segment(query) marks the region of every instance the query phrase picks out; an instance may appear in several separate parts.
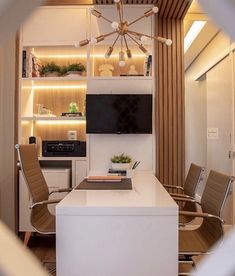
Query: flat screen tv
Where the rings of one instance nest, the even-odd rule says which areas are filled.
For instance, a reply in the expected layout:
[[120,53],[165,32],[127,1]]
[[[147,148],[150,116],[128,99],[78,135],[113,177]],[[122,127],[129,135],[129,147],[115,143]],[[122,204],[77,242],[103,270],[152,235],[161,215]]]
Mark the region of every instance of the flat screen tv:
[[95,134],[101,133],[108,134],[112,133],[123,134],[139,134],[152,133],[152,95],[146,94],[88,94],[86,97],[86,117],[87,121],[86,128],[86,132],[90,134]]

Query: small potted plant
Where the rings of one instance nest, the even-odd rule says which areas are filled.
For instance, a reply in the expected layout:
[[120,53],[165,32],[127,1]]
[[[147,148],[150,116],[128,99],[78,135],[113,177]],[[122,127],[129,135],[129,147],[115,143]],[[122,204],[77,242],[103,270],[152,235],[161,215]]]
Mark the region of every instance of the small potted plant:
[[41,76],[48,77],[56,77],[61,75],[61,67],[58,65],[54,63],[56,62],[49,62],[51,63],[47,63],[47,64],[42,66],[40,70],[40,72]]
[[77,103],[75,102],[71,102],[69,105],[69,113],[77,113],[79,109]]
[[131,162],[131,157],[123,153],[119,155],[114,155],[111,159],[111,163],[113,171],[114,170],[125,170],[130,168]]
[[67,71],[65,75],[68,76],[78,75],[82,75],[85,71],[86,73],[86,69],[84,65],[80,63],[74,63],[67,66]]

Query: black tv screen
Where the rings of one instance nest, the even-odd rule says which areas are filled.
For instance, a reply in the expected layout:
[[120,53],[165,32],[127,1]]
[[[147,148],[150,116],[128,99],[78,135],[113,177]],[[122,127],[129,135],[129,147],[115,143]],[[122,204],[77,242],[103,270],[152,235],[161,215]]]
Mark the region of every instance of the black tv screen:
[[86,117],[87,121],[86,128],[87,133],[107,133],[128,134],[135,133],[137,134],[152,133],[152,95],[146,94],[88,94],[86,97]]

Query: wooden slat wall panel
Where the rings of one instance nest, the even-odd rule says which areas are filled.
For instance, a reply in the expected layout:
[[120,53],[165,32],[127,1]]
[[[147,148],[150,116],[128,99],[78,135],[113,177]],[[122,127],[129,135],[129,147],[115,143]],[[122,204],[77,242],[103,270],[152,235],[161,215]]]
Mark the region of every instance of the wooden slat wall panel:
[[[123,0],[124,5],[125,4],[136,4],[143,5],[150,4],[157,5],[159,8],[159,13],[160,17],[173,18],[171,17],[178,18],[183,18],[192,0]],[[109,5],[114,4],[114,0],[45,0],[43,4],[44,5],[53,5],[51,6],[60,5]]]
[[161,182],[173,185],[182,185],[184,181],[184,114],[184,79],[183,56],[183,38],[182,19],[170,19],[158,17],[156,20],[158,26],[157,31],[157,35],[170,38],[174,41],[172,47],[167,47],[164,45],[157,45],[156,48],[156,93],[156,126],[157,146],[156,144],[157,152],[157,176]]

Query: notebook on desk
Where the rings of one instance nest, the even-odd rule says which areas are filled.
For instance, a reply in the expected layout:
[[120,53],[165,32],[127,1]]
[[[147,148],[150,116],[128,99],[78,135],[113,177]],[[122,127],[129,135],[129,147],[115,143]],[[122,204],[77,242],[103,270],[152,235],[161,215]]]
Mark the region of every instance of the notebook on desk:
[[91,180],[90,180],[86,178],[74,189],[79,190],[79,189],[88,190],[132,190],[132,183],[130,178],[122,178],[118,180],[110,179],[110,180],[107,178],[103,179],[103,180],[98,178],[96,181],[94,178]]

